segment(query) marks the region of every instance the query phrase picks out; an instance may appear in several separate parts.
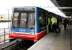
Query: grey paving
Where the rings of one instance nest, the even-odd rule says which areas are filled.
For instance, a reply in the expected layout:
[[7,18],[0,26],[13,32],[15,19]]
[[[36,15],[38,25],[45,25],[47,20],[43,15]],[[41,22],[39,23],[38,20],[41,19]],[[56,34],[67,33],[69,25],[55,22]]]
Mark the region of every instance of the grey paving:
[[36,43],[31,47],[27,50],[72,50],[71,47],[72,49],[72,26],[68,26],[67,30],[66,31],[62,30],[64,31],[61,31],[61,33],[49,33],[44,37]]

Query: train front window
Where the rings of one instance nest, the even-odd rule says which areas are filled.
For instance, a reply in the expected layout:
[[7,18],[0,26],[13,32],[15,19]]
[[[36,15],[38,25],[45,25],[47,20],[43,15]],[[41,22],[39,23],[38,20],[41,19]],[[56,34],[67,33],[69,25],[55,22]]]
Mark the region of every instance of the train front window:
[[21,13],[21,18],[20,23],[20,27],[24,27],[25,28],[26,27],[27,17],[27,13]]
[[27,28],[34,28],[34,18],[35,16],[34,15],[36,14],[32,13],[21,13],[21,18],[20,23],[20,27]]
[[12,23],[14,27],[18,27],[18,25],[17,25],[19,13],[17,12],[15,12],[13,16],[12,22],[13,21]]
[[[15,27],[28,28],[34,28],[35,22],[35,18],[34,20],[35,16],[35,13],[22,13],[19,15],[19,13],[14,13],[13,20],[12,19],[13,23],[14,28]],[[19,20],[18,16],[19,17],[21,18]],[[20,21],[20,23],[17,22]],[[18,26],[18,24],[19,24],[19,25]]]
[[29,13],[28,24],[28,28],[34,29],[32,28],[34,28],[35,20],[35,14],[33,13]]
[[29,11],[30,12],[26,11],[28,12],[14,12],[13,18],[12,22],[14,27],[23,28],[27,28],[34,29],[35,23],[35,12],[31,12]]

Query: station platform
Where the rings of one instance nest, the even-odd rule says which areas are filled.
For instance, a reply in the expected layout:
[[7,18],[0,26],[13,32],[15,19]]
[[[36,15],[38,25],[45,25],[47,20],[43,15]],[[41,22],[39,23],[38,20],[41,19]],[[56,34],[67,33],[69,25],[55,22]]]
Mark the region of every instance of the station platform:
[[71,29],[72,31],[72,26],[70,26],[66,29],[68,30],[63,30],[59,33],[49,33],[36,43],[31,47],[27,50],[71,50],[72,46],[71,43],[72,45],[72,34],[70,33],[72,33]]

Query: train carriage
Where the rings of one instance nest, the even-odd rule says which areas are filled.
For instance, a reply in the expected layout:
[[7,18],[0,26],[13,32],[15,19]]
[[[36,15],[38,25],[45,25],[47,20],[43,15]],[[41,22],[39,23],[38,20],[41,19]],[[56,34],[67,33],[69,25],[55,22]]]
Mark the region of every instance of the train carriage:
[[46,33],[47,35],[47,27],[48,23],[47,20],[48,22],[48,17],[47,16],[48,12],[45,10],[41,8],[37,7],[25,7],[21,8],[17,7],[18,8],[14,8],[13,13],[12,22],[11,31],[12,33],[8,36],[12,39],[19,39],[26,40],[30,40],[35,42],[42,38]]

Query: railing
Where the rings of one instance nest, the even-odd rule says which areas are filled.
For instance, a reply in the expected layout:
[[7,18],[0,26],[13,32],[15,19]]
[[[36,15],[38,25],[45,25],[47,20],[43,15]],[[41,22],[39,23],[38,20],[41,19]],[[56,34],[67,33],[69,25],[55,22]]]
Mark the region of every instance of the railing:
[[[0,46],[0,50],[5,50],[16,49],[15,45],[19,42],[16,40],[15,40],[11,42],[9,41],[10,37],[9,39],[9,34],[11,33],[10,28],[0,28],[0,33],[3,33],[1,34],[0,35],[0,39],[1,37],[0,41],[1,39],[3,40],[1,41],[0,42],[1,43]],[[7,41],[9,42],[6,42]]]
[[0,22],[11,22],[11,20],[0,20]]
[[1,46],[0,50],[11,50],[12,49],[13,50],[13,47],[15,50],[16,47],[15,46],[17,42],[17,40],[15,40],[9,43],[7,43]]
[[9,40],[9,34],[11,33],[10,28],[0,28],[0,43],[4,43]]

